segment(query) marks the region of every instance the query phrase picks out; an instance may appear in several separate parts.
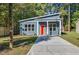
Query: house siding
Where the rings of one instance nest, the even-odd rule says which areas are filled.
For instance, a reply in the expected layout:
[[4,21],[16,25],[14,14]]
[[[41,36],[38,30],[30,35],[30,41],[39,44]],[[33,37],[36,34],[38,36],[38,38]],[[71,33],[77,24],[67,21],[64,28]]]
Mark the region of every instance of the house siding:
[[[21,24],[20,27],[24,29],[24,30],[20,29],[20,34],[25,35],[33,35],[37,34],[37,28],[36,30],[37,27],[36,22],[21,22],[23,23],[19,23]],[[30,25],[34,24],[34,31],[27,31],[29,30],[25,31],[25,25],[28,24],[26,25],[32,24]]]
[[[49,25],[50,22],[53,22],[56,23],[58,25],[56,26],[56,31],[55,32],[52,32],[52,36],[59,35],[61,31],[61,29],[60,29],[60,22],[61,20],[60,20],[60,16],[59,15],[51,16],[50,17],[38,18],[38,19],[32,19],[32,20],[28,20],[26,21],[25,20],[20,22],[20,26],[21,28],[25,29],[25,24],[29,25],[28,24],[34,24],[34,31],[25,31],[25,30],[20,29],[20,33],[21,35],[40,35],[40,23],[43,22],[45,23],[46,27],[44,29],[46,35],[50,35],[50,32],[49,29],[48,29],[48,34],[47,34],[47,21]],[[37,22],[38,22],[38,30],[37,30]],[[49,27],[48,28],[49,28]],[[38,33],[37,33],[38,32]]]

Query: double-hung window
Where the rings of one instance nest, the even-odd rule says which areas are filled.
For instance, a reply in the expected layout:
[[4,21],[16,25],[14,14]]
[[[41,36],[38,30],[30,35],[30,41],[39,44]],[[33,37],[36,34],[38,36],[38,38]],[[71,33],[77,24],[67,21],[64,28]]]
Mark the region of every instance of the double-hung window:
[[32,31],[34,31],[34,24],[32,24]]
[[25,26],[25,31],[27,31],[27,23]]
[[53,31],[56,31],[56,24],[53,24]]
[[29,23],[28,27],[28,31],[32,30],[31,29],[31,25]]
[[25,31],[34,31],[34,24],[29,24],[27,25],[26,23],[25,27]]

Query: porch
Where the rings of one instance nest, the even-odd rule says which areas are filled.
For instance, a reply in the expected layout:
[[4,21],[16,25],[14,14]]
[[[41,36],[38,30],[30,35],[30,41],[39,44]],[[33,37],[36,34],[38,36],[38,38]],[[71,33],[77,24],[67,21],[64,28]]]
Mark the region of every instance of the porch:
[[54,36],[61,35],[61,21],[37,21],[37,36],[43,36],[47,35]]

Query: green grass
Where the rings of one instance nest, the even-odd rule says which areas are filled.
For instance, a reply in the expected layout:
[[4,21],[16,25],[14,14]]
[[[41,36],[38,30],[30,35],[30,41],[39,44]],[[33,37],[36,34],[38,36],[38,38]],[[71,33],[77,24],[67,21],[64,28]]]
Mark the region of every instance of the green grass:
[[61,37],[66,40],[79,47],[79,33],[73,32],[66,32],[62,34]]
[[37,38],[37,37],[26,36],[22,36],[19,35],[15,36],[14,35],[13,44],[13,49],[11,49],[13,50],[9,49],[9,39],[8,41],[9,37],[4,37],[0,38],[0,54],[3,55],[1,54],[6,55],[23,55],[27,53],[30,49],[31,47],[34,43]]

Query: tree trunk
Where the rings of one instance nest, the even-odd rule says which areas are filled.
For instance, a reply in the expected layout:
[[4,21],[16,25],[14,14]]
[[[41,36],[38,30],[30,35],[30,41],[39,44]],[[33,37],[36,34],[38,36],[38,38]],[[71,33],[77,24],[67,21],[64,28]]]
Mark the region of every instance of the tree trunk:
[[62,32],[64,32],[64,27],[63,20],[63,16],[61,22],[62,22],[61,24],[62,28],[61,26],[62,29]]
[[9,35],[10,37],[9,42],[9,46],[12,50],[13,46],[13,26],[12,13],[12,3],[9,3],[8,8],[9,6],[8,12],[9,10],[9,16],[8,14],[9,20]]
[[70,32],[70,5],[69,3],[68,12],[68,32]]

